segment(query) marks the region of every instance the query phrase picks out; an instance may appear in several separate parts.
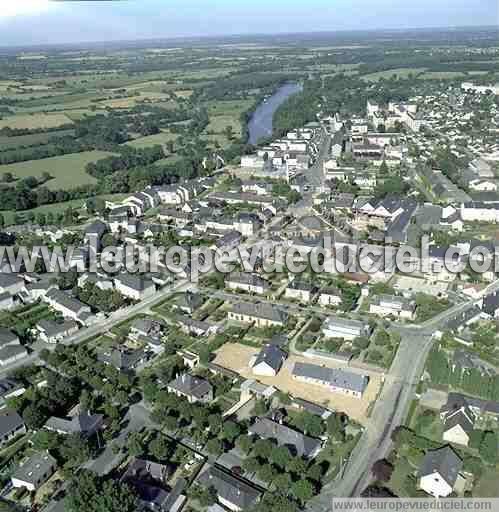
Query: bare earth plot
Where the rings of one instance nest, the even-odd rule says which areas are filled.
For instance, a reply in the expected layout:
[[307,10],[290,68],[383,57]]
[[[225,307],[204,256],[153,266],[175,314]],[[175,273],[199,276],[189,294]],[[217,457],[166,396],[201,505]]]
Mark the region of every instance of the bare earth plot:
[[30,176],[41,177],[44,172],[47,172],[54,178],[46,182],[47,188],[54,190],[63,189],[71,189],[83,185],[90,184],[94,184],[98,181],[84,171],[87,164],[112,155],[110,152],[98,151],[89,151],[87,152],[78,153],[37,160],[29,161],[5,165],[0,165],[0,176],[6,172],[11,172],[16,178],[21,179]]
[[296,362],[304,362],[332,368],[340,368],[340,364],[322,360],[318,361],[298,356],[290,356],[281,370],[276,377],[254,377],[248,364],[252,356],[257,353],[258,349],[239,344],[226,344],[217,352],[217,356],[214,362],[224,367],[235,371],[245,378],[255,378],[262,383],[273,386],[284,392],[332,409],[344,412],[363,425],[367,422],[367,414],[370,403],[375,400],[381,385],[381,375],[370,374],[370,382],[362,399],[344,396],[338,393],[333,393],[324,387],[300,382],[293,379],[291,372]]
[[0,121],[0,129],[7,127],[14,129],[34,129],[53,128],[68,124],[73,124],[73,122],[70,118],[63,114],[48,114],[38,113],[33,115],[17,115],[5,118]]

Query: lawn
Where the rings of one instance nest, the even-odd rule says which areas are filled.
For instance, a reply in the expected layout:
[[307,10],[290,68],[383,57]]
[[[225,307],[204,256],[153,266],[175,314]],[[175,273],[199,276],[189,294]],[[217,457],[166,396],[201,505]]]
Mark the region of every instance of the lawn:
[[53,178],[46,183],[47,187],[52,190],[65,189],[71,189],[83,185],[97,183],[97,180],[85,172],[85,168],[88,163],[97,161],[113,154],[109,152],[99,151],[90,151],[54,157],[39,160],[35,160],[0,166],[0,175],[7,172],[11,172],[16,178],[25,178],[29,176],[40,177],[46,170]]
[[389,482],[389,488],[398,496],[406,496],[405,483],[408,476],[413,473],[414,469],[411,465],[408,460],[403,457],[399,457],[396,462],[392,476]]
[[0,129],[7,127],[14,129],[38,129],[55,128],[64,125],[73,124],[73,121],[63,114],[48,114],[39,113],[32,115],[18,115],[10,116],[0,120]]
[[165,144],[170,141],[174,141],[177,139],[177,135],[172,133],[168,131],[161,131],[163,132],[154,135],[146,136],[138,138],[132,141],[128,142],[125,144],[136,148],[143,148],[152,146],[157,145],[161,145]]
[[497,493],[499,478],[499,470],[495,469],[487,469],[478,481],[473,490],[473,497],[480,497],[484,498],[493,497],[497,497]]

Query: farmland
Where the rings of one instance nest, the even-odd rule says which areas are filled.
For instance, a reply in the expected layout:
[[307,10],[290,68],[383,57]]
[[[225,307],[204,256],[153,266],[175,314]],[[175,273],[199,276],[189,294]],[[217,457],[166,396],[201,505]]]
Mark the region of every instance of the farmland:
[[60,126],[71,124],[74,122],[64,114],[50,114],[38,113],[33,115],[17,115],[5,118],[0,120],[0,129],[7,127],[13,129],[22,130],[45,129],[56,128]]
[[12,149],[42,145],[48,143],[50,139],[57,137],[70,136],[74,135],[74,130],[58,130],[60,131],[55,131],[9,137],[5,136],[0,136],[0,151],[12,150]]
[[111,155],[111,153],[100,151],[90,151],[76,154],[65,155],[61,156],[0,166],[0,175],[9,172],[13,174],[15,178],[21,179],[30,176],[41,177],[44,172],[48,172],[53,178],[47,182],[47,187],[52,190],[63,189],[69,189],[88,184],[95,184],[97,180],[85,172],[85,167],[88,163],[93,162]]
[[132,141],[127,142],[126,144],[133,147],[138,148],[150,147],[150,146],[166,144],[168,142],[177,140],[177,135],[173,134],[168,131],[162,131],[161,133],[153,135],[138,138]]

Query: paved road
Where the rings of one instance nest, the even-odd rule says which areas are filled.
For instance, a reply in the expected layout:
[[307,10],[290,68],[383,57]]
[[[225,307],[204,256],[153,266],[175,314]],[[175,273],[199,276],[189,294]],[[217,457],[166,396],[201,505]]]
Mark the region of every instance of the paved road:
[[[371,467],[374,462],[388,455],[392,447],[391,434],[397,426],[403,424],[415,392],[416,387],[424,370],[426,360],[435,340],[432,336],[436,330],[443,330],[449,321],[457,317],[475,305],[476,300],[457,305],[423,324],[410,326],[399,326],[393,323],[390,329],[400,333],[402,340],[397,354],[387,375],[380,395],[374,406],[371,416],[362,435],[349,460],[341,480],[325,486],[320,495],[309,503],[308,509],[317,512],[331,511],[331,498],[336,497],[358,496],[371,480]],[[499,280],[488,287],[487,292],[497,289],[499,285]]]

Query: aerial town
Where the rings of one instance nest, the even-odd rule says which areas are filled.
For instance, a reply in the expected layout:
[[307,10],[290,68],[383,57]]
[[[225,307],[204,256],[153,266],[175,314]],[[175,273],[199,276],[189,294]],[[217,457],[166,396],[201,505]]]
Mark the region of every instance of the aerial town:
[[[0,510],[146,512],[300,511],[327,512],[334,497],[495,497],[499,478],[499,269],[493,267],[499,252],[499,50],[463,34],[463,48],[448,40],[434,42],[441,52],[465,52],[460,70],[439,71],[427,57],[379,70],[375,64],[345,64],[350,47],[329,55],[324,42],[304,39],[299,47],[312,53],[308,75],[291,82],[288,76],[265,81],[263,71],[250,76],[248,64],[267,63],[264,49],[238,58],[245,50],[215,44],[189,56],[178,50],[179,72],[170,83],[167,70],[156,79],[146,64],[170,53],[149,47],[130,49],[133,59],[114,49],[36,51],[62,70],[60,76],[24,53],[31,78],[21,79],[20,53],[0,55],[0,178],[2,186],[0,292]],[[197,260],[149,267],[147,248],[182,248]],[[196,74],[187,59],[221,59],[224,52],[246,72],[216,76],[208,64]],[[72,249],[64,271],[40,254],[31,262],[21,258],[22,250],[37,247]],[[223,255],[232,265],[228,272],[207,265],[192,278],[200,254]],[[398,267],[397,252],[407,247],[421,249],[423,237],[428,247],[411,255],[412,272]],[[137,270],[111,261],[111,251],[132,254]],[[269,129],[256,123],[262,110],[272,109]],[[292,253],[301,270],[270,255]],[[139,71],[109,76],[106,65]],[[465,61],[495,63],[479,73]],[[68,54],[84,56],[74,72]],[[284,41],[281,59],[297,49]],[[486,248],[488,268],[477,272]],[[321,272],[310,265],[320,252]],[[360,254],[357,262],[346,261],[352,250]],[[456,272],[446,263],[451,250]],[[341,65],[341,72],[320,75]]]

